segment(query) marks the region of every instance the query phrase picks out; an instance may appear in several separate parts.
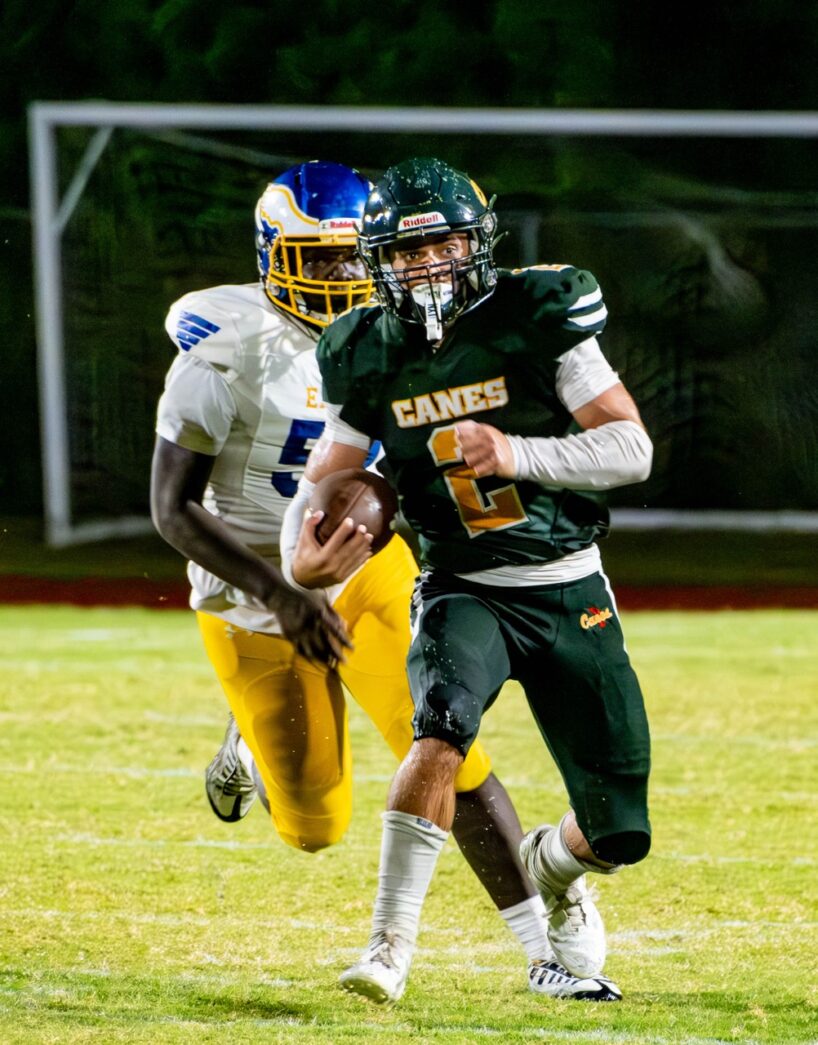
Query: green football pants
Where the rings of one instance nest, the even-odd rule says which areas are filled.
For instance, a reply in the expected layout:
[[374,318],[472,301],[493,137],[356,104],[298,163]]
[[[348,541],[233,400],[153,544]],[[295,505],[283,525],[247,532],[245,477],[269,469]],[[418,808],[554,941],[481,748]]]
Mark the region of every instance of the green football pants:
[[465,754],[477,735],[483,713],[491,706],[507,678],[519,680],[541,733],[563,777],[578,824],[597,855],[613,863],[633,862],[648,853],[650,834],[647,806],[647,783],[650,765],[649,732],[641,689],[628,657],[614,600],[606,578],[598,573],[564,585],[504,588],[476,584],[438,570],[422,573],[413,596],[413,640],[407,660],[415,709],[415,738],[434,737],[445,740]]

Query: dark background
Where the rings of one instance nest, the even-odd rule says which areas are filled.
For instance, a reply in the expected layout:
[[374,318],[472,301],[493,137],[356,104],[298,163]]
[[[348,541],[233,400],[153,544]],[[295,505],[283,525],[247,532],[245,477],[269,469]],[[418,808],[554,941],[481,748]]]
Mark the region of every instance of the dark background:
[[[604,347],[640,403],[657,448],[650,482],[615,494],[614,505],[683,508],[818,509],[816,350],[816,145],[810,141],[573,139],[331,134],[214,135],[219,145],[254,149],[262,159],[257,164],[204,154],[191,139],[116,132],[66,233],[63,263],[76,515],[145,511],[153,407],[172,353],[161,324],[170,301],[188,288],[255,278],[251,210],[266,178],[298,159],[320,156],[356,165],[371,175],[410,153],[433,153],[469,171],[493,194],[510,235],[499,249],[501,262],[570,261],[597,273],[612,315]],[[793,2],[728,4],[535,4],[509,0],[470,5],[419,0],[378,5],[321,1],[310,4],[209,4],[198,0],[53,3],[6,0],[0,18],[3,198],[0,202],[0,303],[5,334],[0,400],[6,443],[0,462],[0,516],[34,516],[42,509],[25,110],[31,100],[105,100],[151,102],[636,109],[818,110],[818,8]],[[65,130],[60,137],[63,182],[69,178],[91,132]],[[522,229],[535,215],[535,257]]]

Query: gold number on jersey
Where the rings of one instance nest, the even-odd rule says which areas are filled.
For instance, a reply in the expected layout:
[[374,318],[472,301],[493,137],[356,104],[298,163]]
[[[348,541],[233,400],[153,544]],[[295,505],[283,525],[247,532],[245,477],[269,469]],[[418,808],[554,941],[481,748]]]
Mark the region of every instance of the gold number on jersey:
[[450,494],[457,506],[462,522],[470,537],[475,537],[487,530],[502,529],[517,525],[527,520],[516,486],[512,483],[486,493],[481,492],[477,484],[475,472],[462,462],[456,439],[455,425],[434,429],[427,444],[436,464],[458,463],[444,472],[443,476]]

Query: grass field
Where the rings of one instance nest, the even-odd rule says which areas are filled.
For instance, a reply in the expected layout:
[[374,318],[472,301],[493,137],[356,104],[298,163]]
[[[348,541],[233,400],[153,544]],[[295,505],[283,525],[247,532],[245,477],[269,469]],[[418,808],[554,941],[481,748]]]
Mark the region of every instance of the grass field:
[[[654,737],[652,801],[655,849],[646,863],[598,884],[610,939],[608,971],[627,992],[622,1005],[597,1006],[544,1000],[526,992],[523,956],[450,842],[443,853],[427,904],[411,984],[398,1008],[384,1012],[338,990],[334,980],[366,940],[378,858],[380,813],[393,764],[366,721],[352,709],[357,804],[350,832],[337,848],[308,857],[277,842],[259,808],[237,826],[216,822],[203,799],[202,770],[220,741],[225,717],[223,699],[200,650],[192,616],[185,612],[0,606],[0,694],[3,802],[0,890],[0,1043],[345,1043],[531,1041],[597,1045],[818,1042],[818,836],[815,807],[818,778],[818,613],[797,610],[625,615],[630,648],[645,689]],[[483,736],[527,826],[559,816],[564,806],[561,786],[516,688],[510,684],[485,721]]]

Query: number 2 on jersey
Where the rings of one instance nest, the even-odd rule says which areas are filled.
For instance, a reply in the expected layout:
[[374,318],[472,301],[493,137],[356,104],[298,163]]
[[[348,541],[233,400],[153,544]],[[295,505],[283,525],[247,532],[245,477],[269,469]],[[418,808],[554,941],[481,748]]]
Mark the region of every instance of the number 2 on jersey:
[[455,425],[437,428],[430,437],[427,444],[436,464],[443,465],[458,462],[455,466],[445,470],[443,476],[450,494],[457,505],[462,522],[470,537],[474,537],[488,530],[505,529],[519,524],[528,520],[514,482],[485,493],[478,487],[474,470],[462,462],[456,439]]

